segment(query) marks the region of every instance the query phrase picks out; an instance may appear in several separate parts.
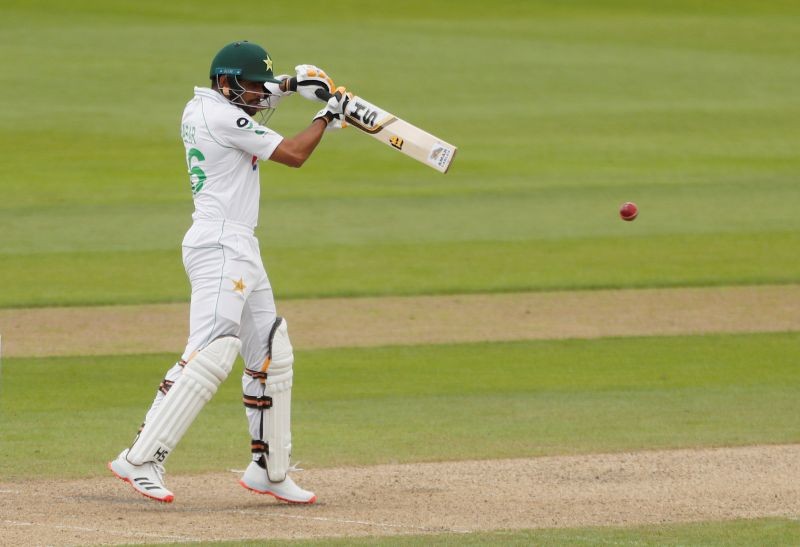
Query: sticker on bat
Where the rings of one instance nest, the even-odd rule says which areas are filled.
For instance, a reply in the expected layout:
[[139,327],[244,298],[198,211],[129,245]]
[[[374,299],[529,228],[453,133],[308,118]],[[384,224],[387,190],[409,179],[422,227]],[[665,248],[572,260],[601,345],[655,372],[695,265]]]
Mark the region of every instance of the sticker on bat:
[[393,115],[387,112],[359,97],[355,97],[349,101],[346,112],[346,116],[348,121],[362,130],[369,133],[374,134],[380,132],[384,125],[392,122],[395,118]]
[[439,142],[436,142],[431,149],[427,159],[431,164],[442,168],[446,166],[452,153],[451,149]]
[[399,150],[403,150],[402,149],[404,143],[403,139],[397,136],[392,136],[389,140],[390,144],[394,147]]

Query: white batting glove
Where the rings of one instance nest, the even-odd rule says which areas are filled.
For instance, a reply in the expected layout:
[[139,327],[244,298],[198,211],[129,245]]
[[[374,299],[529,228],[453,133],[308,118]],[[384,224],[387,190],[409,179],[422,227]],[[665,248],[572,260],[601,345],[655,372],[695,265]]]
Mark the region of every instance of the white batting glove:
[[349,101],[352,97],[352,93],[348,93],[344,87],[338,87],[328,100],[325,108],[321,109],[314,117],[312,121],[318,119],[324,119],[327,124],[327,130],[333,130],[342,128],[347,126],[344,113]]
[[282,83],[264,82],[264,88],[269,94],[267,97],[269,107],[274,109],[283,97],[285,97],[294,93],[294,91],[290,90],[288,84],[284,85],[284,81],[290,79],[289,75],[284,74],[274,77]]
[[335,90],[334,82],[323,70],[313,65],[304,64],[295,67],[298,93],[305,98],[314,101],[325,102],[328,100],[318,97],[316,93],[318,90],[322,90],[329,94],[333,94]]

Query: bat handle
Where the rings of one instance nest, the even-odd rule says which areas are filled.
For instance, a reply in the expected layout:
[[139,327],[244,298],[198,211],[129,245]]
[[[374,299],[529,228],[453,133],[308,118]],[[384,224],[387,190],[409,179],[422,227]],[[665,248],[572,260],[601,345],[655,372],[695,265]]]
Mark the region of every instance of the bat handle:
[[318,89],[315,91],[315,95],[320,99],[326,102],[334,95],[323,89]]

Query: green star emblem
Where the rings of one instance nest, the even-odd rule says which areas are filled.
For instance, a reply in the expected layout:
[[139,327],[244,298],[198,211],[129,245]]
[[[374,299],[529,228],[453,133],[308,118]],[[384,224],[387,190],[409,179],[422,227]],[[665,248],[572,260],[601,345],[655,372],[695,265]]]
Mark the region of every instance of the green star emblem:
[[273,63],[270,57],[268,56],[264,61],[266,65],[267,69],[271,71],[273,68]]

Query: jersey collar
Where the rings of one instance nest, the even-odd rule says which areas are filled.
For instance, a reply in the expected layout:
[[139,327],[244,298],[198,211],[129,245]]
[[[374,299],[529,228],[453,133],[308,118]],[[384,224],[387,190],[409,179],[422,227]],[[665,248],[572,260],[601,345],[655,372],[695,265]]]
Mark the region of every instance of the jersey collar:
[[222,103],[228,103],[227,99],[226,99],[218,92],[210,88],[198,87],[194,87],[195,96],[206,98]]

